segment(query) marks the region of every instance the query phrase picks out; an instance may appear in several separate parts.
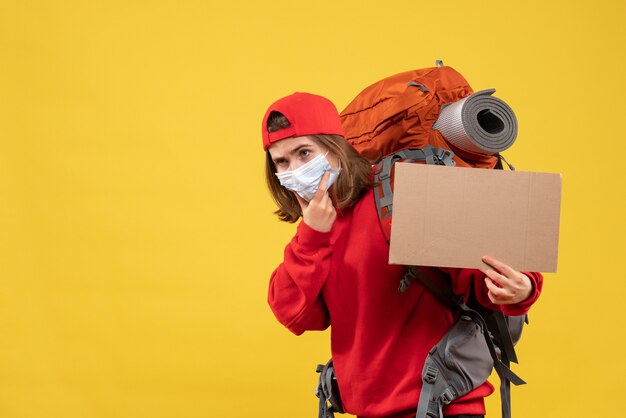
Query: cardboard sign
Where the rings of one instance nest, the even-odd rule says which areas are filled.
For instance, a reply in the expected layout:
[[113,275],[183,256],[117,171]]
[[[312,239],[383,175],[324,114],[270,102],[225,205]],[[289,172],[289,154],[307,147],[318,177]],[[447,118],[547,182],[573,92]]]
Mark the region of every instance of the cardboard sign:
[[404,163],[396,163],[395,168],[393,209],[389,263],[396,264],[473,268],[485,268],[480,257],[489,255],[520,271],[555,272],[557,267],[559,224],[561,193],[561,174],[554,174],[452,167]]

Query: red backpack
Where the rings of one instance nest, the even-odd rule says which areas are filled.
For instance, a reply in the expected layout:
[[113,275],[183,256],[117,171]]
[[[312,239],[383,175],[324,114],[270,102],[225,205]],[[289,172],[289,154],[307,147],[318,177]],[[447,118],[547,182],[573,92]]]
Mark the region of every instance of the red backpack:
[[[483,168],[501,168],[501,156],[496,152],[491,155],[461,148],[445,138],[440,130],[433,127],[444,107],[468,97],[474,93],[465,78],[451,67],[445,67],[439,60],[436,67],[414,70],[390,76],[371,85],[358,94],[340,115],[346,139],[361,155],[378,164],[374,176],[377,185],[376,200],[380,220],[385,236],[389,241],[391,226],[393,179],[393,164],[400,160],[436,164]],[[494,116],[487,108],[477,115],[481,126],[491,123],[502,123],[499,118],[509,118],[515,123],[513,137],[508,139],[508,145],[513,142],[517,126],[511,109],[501,100],[489,97],[500,106],[505,106],[504,111]],[[495,90],[491,89],[473,95],[490,96]],[[509,110],[509,115],[503,115]]]

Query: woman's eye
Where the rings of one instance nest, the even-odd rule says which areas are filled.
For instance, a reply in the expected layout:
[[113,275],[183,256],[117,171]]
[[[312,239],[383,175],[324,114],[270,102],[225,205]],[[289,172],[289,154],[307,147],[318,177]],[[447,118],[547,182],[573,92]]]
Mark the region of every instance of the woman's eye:
[[300,157],[305,158],[309,156],[310,155],[310,151],[308,150],[301,150],[300,153]]
[[286,160],[282,159],[278,160],[275,161],[276,166],[282,167],[286,165],[287,164]]

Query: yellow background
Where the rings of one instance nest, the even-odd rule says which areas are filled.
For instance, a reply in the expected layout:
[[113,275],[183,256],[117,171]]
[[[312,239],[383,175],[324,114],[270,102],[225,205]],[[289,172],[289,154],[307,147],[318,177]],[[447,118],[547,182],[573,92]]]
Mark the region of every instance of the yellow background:
[[[520,170],[564,173],[559,272],[547,275],[544,294],[531,313],[532,322],[519,349],[522,362],[516,369],[530,384],[513,390],[514,417],[619,416],[626,372],[623,302],[625,288],[624,162],[626,158],[624,112],[626,62],[623,1],[386,1],[222,1],[2,1],[0,8],[0,418],[65,417],[314,417],[316,410],[314,365],[329,358],[328,333],[310,333],[296,338],[276,322],[266,304],[267,281],[295,227],[280,223],[270,214],[274,207],[264,186],[260,128],[261,115],[273,100],[297,90],[329,96],[341,110],[364,86],[396,72],[430,66],[439,58],[465,75],[475,90],[493,87],[516,112],[520,126],[517,144],[505,154]],[[499,416],[499,403],[494,396],[488,402],[489,416]]]

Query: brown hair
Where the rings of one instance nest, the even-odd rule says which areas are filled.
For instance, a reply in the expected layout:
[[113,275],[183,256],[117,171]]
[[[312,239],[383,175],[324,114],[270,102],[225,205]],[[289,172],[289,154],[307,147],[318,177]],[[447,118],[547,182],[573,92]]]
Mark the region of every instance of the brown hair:
[[[342,137],[338,135],[311,135],[314,141],[337,156],[341,166],[341,172],[332,187],[330,192],[336,207],[339,211],[353,207],[373,183],[371,177],[372,167],[370,161],[358,154],[354,148]],[[266,180],[272,196],[279,208],[274,212],[282,221],[294,223],[302,216],[301,208],[293,193],[282,186],[275,175],[276,168],[269,152],[266,150]],[[289,126],[289,122],[285,116],[278,112],[273,112],[268,119],[268,132],[274,132]]]

